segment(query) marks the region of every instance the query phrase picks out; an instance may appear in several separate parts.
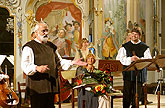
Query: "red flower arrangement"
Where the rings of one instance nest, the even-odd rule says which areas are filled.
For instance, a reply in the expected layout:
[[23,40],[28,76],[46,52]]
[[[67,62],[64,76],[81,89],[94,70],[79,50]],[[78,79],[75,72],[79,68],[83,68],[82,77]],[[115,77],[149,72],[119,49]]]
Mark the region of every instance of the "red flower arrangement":
[[77,85],[81,85],[82,81],[80,78],[78,81],[77,79]]
[[105,95],[108,93],[112,92],[112,82],[113,80],[111,76],[109,71],[105,70],[106,71],[96,70],[94,72],[90,73],[85,73],[75,78],[74,83],[73,83],[69,86],[73,87],[78,86],[85,84],[91,84],[95,83],[95,84],[97,83],[98,85],[94,87],[91,87],[91,92],[93,92],[96,96]]

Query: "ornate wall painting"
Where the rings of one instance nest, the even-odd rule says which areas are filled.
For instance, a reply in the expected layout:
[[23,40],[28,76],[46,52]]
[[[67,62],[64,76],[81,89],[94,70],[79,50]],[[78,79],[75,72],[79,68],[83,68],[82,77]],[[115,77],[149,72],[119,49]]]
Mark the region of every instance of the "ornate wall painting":
[[[39,21],[42,19],[43,20],[48,23],[50,31],[49,33],[50,39],[50,41],[54,42],[62,52],[60,54],[65,57],[74,57],[76,50],[76,49],[80,47],[80,41],[82,37],[81,35],[82,29],[82,24],[81,22],[82,18],[82,14],[80,10],[72,3],[55,2],[51,2],[47,4],[45,4],[43,5],[38,8],[36,12],[36,20]],[[61,29],[63,29],[66,31],[66,35],[60,39],[58,31]],[[65,46],[61,44],[65,42]],[[65,52],[69,52],[70,53],[65,53]],[[58,40],[58,44],[56,44],[57,42]]]
[[102,36],[100,39],[100,45],[98,47],[99,50],[98,54],[100,58],[105,59],[115,59],[115,57],[119,48],[123,42],[124,35],[126,31],[126,1],[122,0],[104,0],[104,27],[103,31]]

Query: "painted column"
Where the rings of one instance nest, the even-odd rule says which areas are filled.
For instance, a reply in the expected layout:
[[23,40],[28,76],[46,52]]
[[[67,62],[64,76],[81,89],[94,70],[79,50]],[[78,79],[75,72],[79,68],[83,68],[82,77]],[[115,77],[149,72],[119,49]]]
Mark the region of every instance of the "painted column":
[[131,19],[131,0],[127,0],[127,29],[128,27],[128,23]]
[[153,24],[153,20],[152,17],[153,19],[152,14],[152,4],[151,0],[146,0],[146,44],[151,48],[153,48],[153,34],[152,30],[153,32],[153,26],[152,28]]
[[[152,9],[152,5],[153,5],[151,1],[152,0],[146,0],[146,44],[149,46],[151,51],[152,51],[154,46],[153,43],[153,20],[152,13],[153,13]],[[154,72],[150,72],[148,71],[147,79],[148,79],[147,83],[151,83],[155,82],[157,75],[158,74]]]
[[[16,72],[15,70],[16,76],[16,82],[15,86],[16,84],[16,89],[18,89],[17,82],[24,82],[27,80],[23,79],[23,72],[21,68],[21,59],[22,55],[18,54],[20,53],[18,47],[18,43],[19,43],[17,40],[16,45],[16,60],[15,58],[16,62],[15,60],[16,64]],[[24,22],[21,21],[22,25],[22,45],[24,45],[27,41],[27,36],[28,38],[27,34],[28,30],[27,32],[27,22],[26,21]],[[21,10],[16,13],[17,17],[21,19],[22,17],[22,20],[26,19],[26,18],[23,14],[21,18],[21,14],[26,13],[25,10],[27,9],[25,7],[27,6],[25,6],[28,0],[25,0],[24,3],[21,3]],[[17,28],[18,30],[18,27]]]
[[99,27],[98,28],[99,33],[98,34],[99,39],[100,38],[102,34],[102,29],[103,21],[102,23],[103,15],[103,4],[102,0],[99,0],[99,7],[98,5],[99,9],[98,24]]
[[89,36],[89,1],[87,0],[85,0],[82,4],[81,6],[83,10],[82,11],[82,38],[87,38],[88,40]]
[[138,5],[138,0],[133,0],[134,9],[133,13],[134,11],[133,17],[134,15],[133,19],[133,23],[136,22],[138,23],[138,9],[139,3]]
[[136,17],[135,12],[136,8],[135,10],[136,6],[135,4],[136,2],[134,4],[134,0],[127,0],[127,26],[128,28],[128,23],[130,20],[133,24],[135,19],[133,18]]
[[130,19],[133,24],[134,20],[134,0],[130,0],[130,18],[132,19]]

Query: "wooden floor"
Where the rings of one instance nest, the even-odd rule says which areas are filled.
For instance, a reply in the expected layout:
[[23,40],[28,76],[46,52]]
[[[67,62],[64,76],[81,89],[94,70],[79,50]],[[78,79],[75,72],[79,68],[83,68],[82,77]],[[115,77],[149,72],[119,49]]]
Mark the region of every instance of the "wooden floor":
[[[151,104],[147,105],[147,108],[157,108],[157,95],[152,94],[148,94],[147,98],[149,99],[147,100],[154,102]],[[122,99],[114,99],[114,107],[112,108],[122,108]],[[165,95],[161,95],[160,98],[160,108],[165,108]],[[72,108],[71,105],[71,103],[63,103],[62,106],[62,108]],[[138,108],[145,108],[145,106],[144,105],[140,105],[140,107]],[[75,108],[79,108],[77,106],[77,103],[75,103]],[[56,105],[56,108],[58,108],[58,105]]]

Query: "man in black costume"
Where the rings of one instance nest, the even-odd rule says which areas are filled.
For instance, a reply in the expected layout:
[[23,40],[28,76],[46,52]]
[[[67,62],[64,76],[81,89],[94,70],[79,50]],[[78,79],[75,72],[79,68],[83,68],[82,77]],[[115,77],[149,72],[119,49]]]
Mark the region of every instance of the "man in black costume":
[[[145,43],[141,42],[140,38],[141,34],[139,30],[135,29],[133,29],[132,32],[132,36],[131,41],[128,42],[122,45],[123,46],[119,49],[118,54],[116,58],[118,60],[123,64],[123,68],[125,69],[127,67],[133,62],[138,60],[139,59],[150,59],[152,58],[150,52],[149,48]],[[135,108],[135,96],[136,82],[136,78],[135,71],[123,71],[124,88],[123,89],[123,108],[129,108],[132,102],[132,108]],[[142,87],[142,83],[146,81],[146,75],[144,70],[140,70],[138,74],[138,96],[140,96]]]

